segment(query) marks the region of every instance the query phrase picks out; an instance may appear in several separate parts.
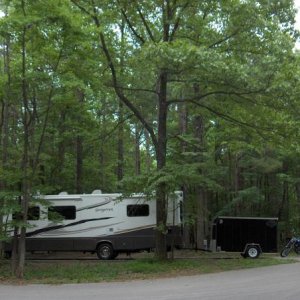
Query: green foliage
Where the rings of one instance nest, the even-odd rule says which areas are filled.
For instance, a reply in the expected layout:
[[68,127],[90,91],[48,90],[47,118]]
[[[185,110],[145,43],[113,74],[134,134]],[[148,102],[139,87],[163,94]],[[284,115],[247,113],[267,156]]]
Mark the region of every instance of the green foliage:
[[[270,216],[265,214],[261,209],[261,211],[252,209],[255,205],[257,206],[264,201],[264,198],[257,187],[251,187],[243,190],[238,191],[237,195],[226,205],[219,211],[218,211],[216,215],[227,216],[225,215],[231,216],[236,214],[236,207],[240,207],[239,206],[243,207],[243,211],[239,211],[239,216],[258,217],[260,216],[265,217]],[[272,216],[271,214],[270,217]]]
[[[0,74],[0,185],[1,189],[0,216],[18,210],[16,201],[7,201],[14,193],[20,196],[24,179],[30,180],[31,193],[56,193],[63,190],[74,194],[77,190],[78,160],[82,160],[81,184],[84,193],[99,188],[105,192],[144,192],[150,195],[161,183],[166,184],[168,194],[183,187],[188,191],[191,209],[195,209],[196,193],[200,190],[206,192],[209,215],[221,213],[241,215],[280,215],[283,220],[293,219],[293,226],[300,228],[298,220],[300,195],[295,188],[299,182],[299,53],[292,48],[299,33],[293,28],[295,12],[292,1],[259,1],[210,1],[171,1],[168,19],[162,1],[95,1],[40,0],[24,2],[25,8],[17,1],[6,1],[1,4],[7,16],[0,18],[1,69]],[[159,129],[158,110],[159,87],[158,81],[161,69],[167,72],[167,149],[165,166],[156,171],[155,147],[143,125],[148,124],[157,138]],[[22,169],[24,162],[23,151],[25,110],[29,117],[29,162],[26,179]],[[138,119],[126,105],[120,112],[119,99],[113,88],[117,80],[118,87],[143,117],[144,124],[140,124]],[[103,33],[111,58],[107,58],[98,36]],[[120,183],[116,174],[121,162],[124,179]],[[26,73],[22,74],[23,62],[22,51],[25,42]],[[24,85],[28,96],[28,108],[23,105]],[[187,111],[182,125],[181,105]],[[120,161],[120,140],[122,140],[123,161]],[[113,63],[116,79],[111,76],[110,68]],[[78,139],[82,144],[82,152],[78,151]],[[202,121],[201,129],[197,124],[199,117]],[[139,158],[135,146],[139,143]],[[140,158],[140,169],[135,168]]]

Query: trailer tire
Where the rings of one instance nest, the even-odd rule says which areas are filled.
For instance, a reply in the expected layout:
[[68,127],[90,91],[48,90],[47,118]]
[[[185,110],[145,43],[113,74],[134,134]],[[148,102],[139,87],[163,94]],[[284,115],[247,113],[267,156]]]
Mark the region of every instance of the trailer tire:
[[251,259],[258,258],[260,254],[260,250],[258,246],[254,245],[252,246],[248,246],[245,255],[246,253],[246,257],[253,258]]
[[111,244],[107,243],[102,243],[97,246],[96,251],[98,258],[102,260],[110,260],[116,258],[114,250]]

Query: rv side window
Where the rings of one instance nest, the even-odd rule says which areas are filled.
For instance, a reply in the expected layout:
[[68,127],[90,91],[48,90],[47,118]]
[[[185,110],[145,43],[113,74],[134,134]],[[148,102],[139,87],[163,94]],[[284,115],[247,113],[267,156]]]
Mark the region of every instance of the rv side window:
[[[40,208],[37,206],[33,206],[35,207],[29,207],[28,210],[27,216],[27,220],[39,220],[40,216]],[[12,218],[14,220],[21,219],[22,217],[20,212],[16,213],[13,213]]]
[[48,208],[48,219],[53,221],[54,220],[59,220],[63,219],[68,220],[74,220],[76,217],[76,207],[74,206],[52,206]]
[[128,205],[127,208],[127,216],[130,217],[147,216],[149,216],[149,205]]
[[27,219],[30,220],[39,220],[40,216],[40,208],[37,206],[33,206],[35,207],[29,207],[28,210]]

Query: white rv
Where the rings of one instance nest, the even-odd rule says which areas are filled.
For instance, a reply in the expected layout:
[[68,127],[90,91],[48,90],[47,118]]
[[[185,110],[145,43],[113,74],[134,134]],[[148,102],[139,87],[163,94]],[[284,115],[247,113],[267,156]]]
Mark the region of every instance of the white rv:
[[[155,248],[156,204],[154,200],[149,200],[143,195],[137,195],[122,198],[122,194],[102,194],[99,189],[91,194],[72,195],[64,192],[57,195],[48,195],[39,198],[43,204],[38,204],[29,208],[28,217],[29,228],[27,229],[26,246],[26,251],[69,251],[96,252],[99,259],[113,259],[121,252],[129,253],[144,250],[150,250]],[[171,197],[168,203],[168,218],[167,223],[168,227],[167,240],[168,248],[172,245],[179,248],[181,244],[181,212],[182,192],[176,192],[175,197]],[[11,250],[11,245],[7,244],[5,250],[8,255]]]

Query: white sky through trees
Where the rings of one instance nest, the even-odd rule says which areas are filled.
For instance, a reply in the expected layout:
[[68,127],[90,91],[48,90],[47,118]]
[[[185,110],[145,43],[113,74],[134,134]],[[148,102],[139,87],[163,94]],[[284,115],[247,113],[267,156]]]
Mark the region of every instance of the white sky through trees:
[[300,0],[294,0],[295,6],[298,11],[297,13],[296,20],[296,27],[299,31],[300,29]]
[[[294,0],[295,6],[298,11],[296,17],[296,21],[295,25],[296,29],[300,30],[300,0]],[[0,19],[3,15],[4,17],[4,14],[0,9]],[[297,46],[297,48],[300,48],[300,41],[298,41]]]

